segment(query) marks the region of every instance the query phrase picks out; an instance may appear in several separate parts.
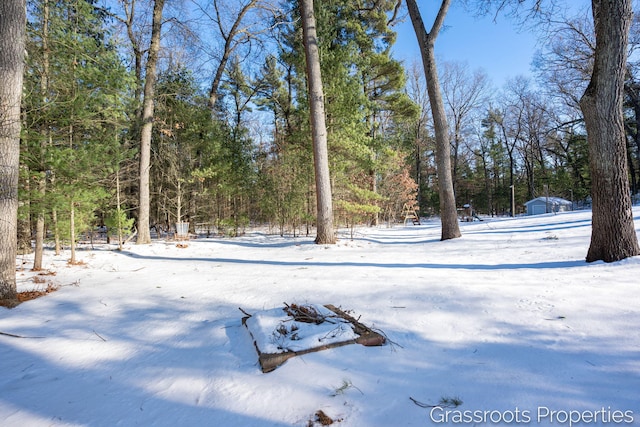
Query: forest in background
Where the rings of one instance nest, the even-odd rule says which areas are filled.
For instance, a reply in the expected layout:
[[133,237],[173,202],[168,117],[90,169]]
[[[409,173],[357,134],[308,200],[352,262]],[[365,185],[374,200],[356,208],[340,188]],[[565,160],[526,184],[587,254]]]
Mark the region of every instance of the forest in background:
[[[169,232],[178,221],[218,235],[236,236],[251,224],[269,225],[278,234],[305,234],[314,223],[316,208],[304,56],[297,1],[166,1],[155,91],[150,177],[150,225],[159,234]],[[152,0],[34,0],[28,2],[27,59],[24,80],[19,241],[23,250],[31,250],[31,239],[40,222],[58,245],[82,232],[104,226],[127,235],[134,231],[138,205],[139,149],[147,52],[151,39]],[[404,205],[416,206],[422,216],[438,215],[438,196],[434,154],[434,138],[423,73],[418,65],[402,63],[391,56],[397,20],[407,17],[394,9],[396,1],[356,2],[334,0],[315,3],[320,47],[335,216],[338,226],[400,220]],[[439,71],[450,126],[453,179],[458,207],[471,203],[478,213],[489,215],[510,214],[512,187],[518,207],[531,198],[548,194],[565,197],[579,204],[588,203],[590,188],[586,134],[578,102],[590,78],[594,36],[588,10],[583,15],[561,17],[536,27],[547,40],[535,59],[536,80],[517,76],[497,90],[483,70],[471,70],[463,63],[441,62]],[[625,89],[629,176],[633,195],[637,193],[640,180],[640,79],[637,60],[638,29],[634,21]]]

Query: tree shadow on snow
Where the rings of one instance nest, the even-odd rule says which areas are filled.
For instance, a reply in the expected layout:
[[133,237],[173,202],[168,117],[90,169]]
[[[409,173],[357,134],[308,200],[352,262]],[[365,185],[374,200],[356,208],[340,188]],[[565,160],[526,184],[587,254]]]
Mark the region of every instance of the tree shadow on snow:
[[586,260],[549,261],[545,262],[517,263],[487,264],[475,264],[455,263],[451,264],[439,263],[386,263],[364,262],[327,262],[306,260],[302,261],[284,261],[213,257],[209,258],[197,257],[169,257],[153,255],[144,255],[123,251],[123,255],[138,259],[146,260],[169,261],[200,262],[227,263],[231,264],[264,265],[298,267],[320,267],[335,268],[346,267],[351,268],[355,267],[370,268],[397,268],[404,269],[408,268],[427,269],[452,269],[485,270],[538,269],[570,268],[587,266]]
[[[349,407],[356,408],[354,425],[380,426],[429,425],[452,425],[436,418],[443,413],[414,405],[410,398],[435,406],[444,398],[458,398],[464,403],[456,409],[474,411],[527,411],[532,422],[525,425],[555,426],[559,422],[543,416],[538,420],[538,411],[592,411],[609,410],[634,411],[636,423],[639,415],[637,385],[640,381],[640,373],[636,367],[637,350],[611,337],[573,333],[571,328],[573,319],[559,318],[543,318],[535,325],[524,325],[496,319],[482,321],[482,299],[463,296],[448,314],[452,316],[477,318],[482,326],[466,331],[463,325],[456,331],[465,337],[452,336],[450,341],[433,338],[439,324],[427,315],[422,318],[428,322],[426,327],[408,323],[406,328],[386,327],[383,320],[379,325],[393,343],[384,347],[365,347],[354,345],[311,354],[290,360],[277,370],[289,371],[288,376],[301,375],[305,372],[322,372],[328,385],[325,407],[329,413],[345,413],[349,423]],[[341,383],[346,385],[343,391],[331,395],[331,387],[340,388]],[[477,425],[503,425],[489,421]],[[617,321],[613,317],[602,322]]]
[[[0,336],[0,358],[3,362],[3,376],[0,380],[0,423],[4,426],[41,425],[74,425],[103,426],[124,425],[189,426],[223,425],[284,427],[291,425],[274,419],[273,414],[262,414],[253,408],[239,405],[234,409],[223,397],[236,383],[243,384],[248,358],[238,363],[237,357],[229,357],[229,346],[236,347],[238,342],[230,344],[224,331],[226,327],[240,329],[240,320],[231,322],[221,319],[214,321],[194,320],[192,311],[177,309],[174,302],[167,302],[154,295],[141,306],[131,303],[102,318],[94,316],[95,307],[88,309],[89,304],[57,301],[49,319],[39,323],[20,321],[23,313],[30,317],[28,308],[8,314],[15,318],[15,335],[45,338],[19,338]],[[169,326],[166,339],[149,337],[149,326]],[[257,404],[263,399],[258,390],[253,397],[249,389],[244,398]],[[47,311],[47,304],[41,306],[40,314]],[[243,352],[247,353],[250,348],[247,340]]]

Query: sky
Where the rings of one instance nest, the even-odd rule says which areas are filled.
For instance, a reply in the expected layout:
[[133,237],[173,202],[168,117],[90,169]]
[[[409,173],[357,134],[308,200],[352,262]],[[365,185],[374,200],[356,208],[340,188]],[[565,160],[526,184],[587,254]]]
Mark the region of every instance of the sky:
[[[471,70],[483,69],[495,86],[499,88],[511,78],[518,76],[533,76],[531,65],[535,51],[539,49],[538,36],[530,29],[524,28],[513,19],[500,14],[495,20],[493,14],[482,17],[475,17],[473,13],[467,10],[458,2],[454,1],[448,12],[444,22],[445,28],[437,38],[435,48],[438,61],[466,62]],[[406,68],[416,61],[421,65],[418,43],[408,15],[403,23],[397,27],[398,36],[396,44],[393,49],[394,57],[404,61]],[[426,26],[429,30],[437,10],[438,2],[418,2]],[[581,3],[585,0],[577,0],[575,4]]]

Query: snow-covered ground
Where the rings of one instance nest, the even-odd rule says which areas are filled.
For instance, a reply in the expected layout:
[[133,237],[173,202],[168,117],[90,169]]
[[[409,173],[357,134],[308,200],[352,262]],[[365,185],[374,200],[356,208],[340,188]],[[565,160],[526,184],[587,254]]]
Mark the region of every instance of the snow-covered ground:
[[[336,245],[316,246],[312,238],[293,238],[254,233],[235,239],[196,239],[185,248],[166,240],[144,246],[128,245],[122,253],[111,247],[86,248],[77,256],[85,265],[67,266],[68,253],[55,257],[47,252],[44,266],[56,276],[40,276],[61,287],[58,291],[8,310],[0,307],[0,332],[24,337],[0,336],[0,426],[308,426],[319,410],[336,421],[334,425],[371,427],[453,425],[640,425],[640,256],[612,264],[584,262],[590,238],[590,211],[460,224],[464,237],[440,243],[439,223],[358,229],[353,241],[345,231]],[[390,343],[382,347],[348,346],[295,357],[269,374],[261,372],[250,336],[241,322],[242,314],[281,306],[285,303],[331,304],[353,312],[360,322],[385,333]],[[19,258],[19,290],[35,289],[30,257]],[[429,405],[461,400],[459,407],[422,408],[410,399]],[[635,210],[636,230],[640,229],[640,210]]]

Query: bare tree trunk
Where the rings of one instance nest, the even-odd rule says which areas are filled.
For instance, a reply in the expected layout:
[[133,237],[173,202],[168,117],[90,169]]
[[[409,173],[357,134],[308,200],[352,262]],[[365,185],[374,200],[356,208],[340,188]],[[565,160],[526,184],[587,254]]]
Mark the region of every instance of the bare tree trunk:
[[[36,222],[35,246],[33,270],[38,271],[42,270],[43,253],[45,233],[45,217],[43,208],[39,206],[38,210]],[[43,200],[46,193],[46,177],[42,176],[38,183],[38,191]]]
[[[136,102],[139,102],[142,94],[142,72],[143,50],[140,43],[141,35],[135,29],[136,0],[120,0],[122,5],[125,18],[116,17],[121,23],[125,25],[128,37],[132,48],[134,59],[134,73],[136,77],[135,96]],[[136,116],[139,118],[140,111],[137,106]]]
[[218,0],[214,0],[213,4],[216,14],[216,21],[219,27],[220,35],[225,42],[222,55],[214,76],[209,93],[209,107],[213,110],[217,101],[219,88],[224,72],[233,52],[240,42],[235,39],[238,35],[246,31],[246,28],[239,27],[243,19],[248,12],[258,4],[258,0],[251,0],[241,8],[237,15],[235,20],[228,32],[223,29],[223,20],[218,5]]
[[139,191],[139,205],[137,231],[138,231],[136,244],[147,244],[151,242],[150,231],[150,169],[151,141],[153,125],[154,109],[154,93],[156,77],[156,68],[158,55],[160,47],[160,40],[162,20],[162,12],[164,5],[164,0],[155,0],[154,4],[151,41],[147,60],[144,93],[140,150]]
[[57,216],[57,210],[55,207],[52,211],[52,220],[54,232],[54,253],[57,257],[61,254],[62,244],[61,246],[60,233],[59,224]]
[[1,0],[0,5],[0,82],[0,300],[16,301],[17,217],[20,140],[20,111],[24,65],[26,14],[25,0]]
[[589,85],[580,101],[580,106],[584,115],[589,145],[590,169],[592,184],[592,232],[590,246],[586,258],[587,262],[601,260],[607,262],[612,262],[640,254],[640,248],[634,226],[626,159],[626,144],[623,115],[624,78],[629,30],[633,15],[631,0],[592,0],[592,9],[595,27],[596,43],[594,67]]
[[[40,205],[37,209],[35,240],[35,250],[34,255],[33,270],[38,271],[42,270],[43,253],[45,233],[45,215],[44,200],[46,196],[46,184],[47,180],[46,171],[42,171],[37,183],[40,200]],[[49,53],[49,0],[43,1],[42,42],[42,75],[40,85],[41,91],[43,95],[43,104],[46,105],[49,86]],[[43,158],[45,148],[49,142],[51,136],[48,122],[46,122],[41,132],[41,160],[44,164]]]
[[117,228],[118,248],[119,252],[123,250],[123,238],[124,240],[123,231],[121,201],[120,178],[119,180],[120,170],[116,171],[116,185],[117,215]]
[[441,230],[441,240],[446,240],[461,237],[458,221],[450,160],[451,147],[449,136],[449,130],[436,65],[434,49],[435,40],[441,28],[451,0],[443,0],[436,18],[430,32],[427,32],[415,0],[407,0],[409,13],[420,48],[435,129],[437,174],[440,200]]
[[[31,203],[30,198],[26,197],[19,201],[19,211],[22,209],[24,217],[18,216],[17,231],[17,255],[23,255],[33,253],[31,234],[32,236],[31,227]],[[27,177],[22,180],[26,195],[30,193],[30,188],[33,182],[30,176],[29,168],[22,164],[23,172]]]
[[70,203],[70,251],[71,255],[70,257],[69,264],[73,265],[76,264],[76,246],[75,223],[75,207],[73,199]]
[[313,8],[313,0],[300,0],[300,11],[303,29],[303,35],[309,91],[310,117],[314,154],[315,177],[317,204],[317,235],[315,240],[316,244],[332,244],[336,242],[333,226],[333,220],[332,197],[328,158],[327,135],[325,119],[324,100],[320,66],[319,51],[316,32],[316,23]]

